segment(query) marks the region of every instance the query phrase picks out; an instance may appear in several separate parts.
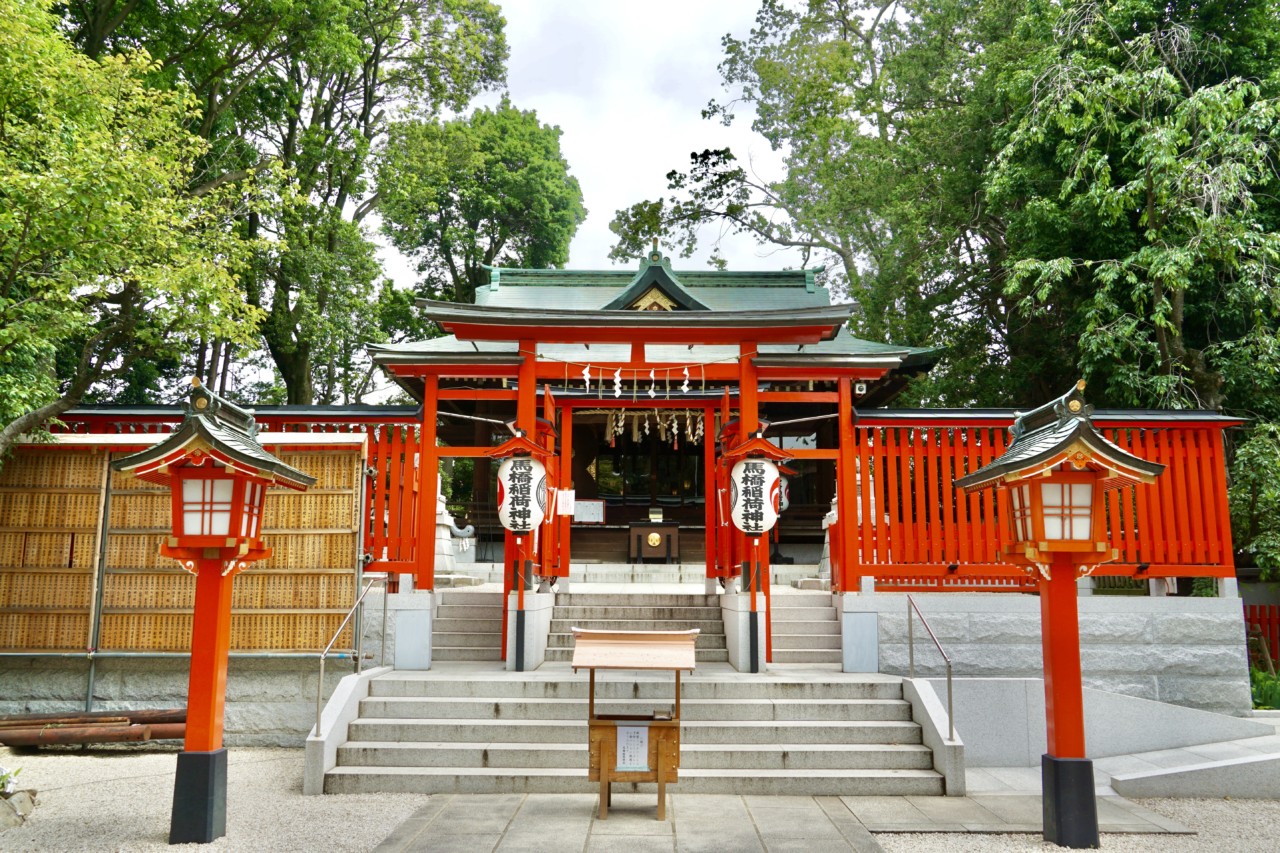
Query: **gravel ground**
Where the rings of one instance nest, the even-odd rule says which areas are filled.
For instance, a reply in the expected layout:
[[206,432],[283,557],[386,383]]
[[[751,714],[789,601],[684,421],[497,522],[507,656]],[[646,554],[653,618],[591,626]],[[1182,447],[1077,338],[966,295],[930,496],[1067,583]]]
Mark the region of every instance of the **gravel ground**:
[[355,795],[336,797],[302,795],[303,752],[299,749],[232,748],[229,752],[227,835],[208,845],[172,845],[167,844],[177,750],[140,749],[61,748],[19,753],[0,747],[0,766],[22,768],[18,786],[38,789],[38,806],[25,824],[0,835],[0,850],[69,853],[115,851],[273,851],[370,851],[396,827],[427,801],[426,795],[400,794]]
[[[21,767],[20,786],[38,789],[39,805],[25,825],[0,834],[0,851],[83,851],[169,851],[187,849],[284,853],[288,851],[370,851],[429,799],[425,795],[391,794],[306,797],[301,792],[303,751],[295,749],[231,748],[229,755],[228,834],[210,845],[168,845],[167,838],[177,750],[143,749],[130,745],[122,748],[57,748],[17,754],[0,746],[0,766]],[[1194,800],[1150,799],[1135,802],[1198,831],[1196,836],[1103,834],[1102,848],[1120,853],[1205,853],[1258,853],[1280,849],[1280,800]],[[1060,850],[1035,835],[883,834],[875,836],[887,853],[987,853]]]
[[[1197,835],[1140,835],[1102,834],[1101,849],[1118,853],[1211,853],[1263,853],[1280,849],[1280,801],[1270,800],[1177,799],[1135,799],[1136,803],[1195,830]],[[1006,851],[1058,851],[1064,849],[1047,843],[1038,835],[880,834],[875,837],[887,853],[1002,853]]]

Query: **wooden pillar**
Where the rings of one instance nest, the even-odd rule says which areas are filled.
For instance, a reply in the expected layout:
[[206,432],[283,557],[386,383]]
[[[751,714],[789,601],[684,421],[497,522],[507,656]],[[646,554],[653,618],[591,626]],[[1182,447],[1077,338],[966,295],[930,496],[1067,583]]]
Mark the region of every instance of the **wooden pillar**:
[[704,424],[703,433],[703,480],[704,492],[705,556],[706,578],[721,577],[718,564],[718,485],[716,471],[715,414],[714,407],[707,406],[703,411]]
[[231,601],[234,575],[222,576],[225,563],[222,559],[203,559],[198,561],[193,622],[184,750],[191,752],[210,752],[222,748],[231,618]]
[[[563,491],[573,490],[573,408],[564,405],[561,409],[561,443],[559,488]],[[571,548],[571,529],[572,515],[559,515],[556,520],[558,527],[558,563],[555,576],[568,578],[570,574]]]
[[1040,589],[1046,708],[1047,753],[1041,759],[1042,814],[1043,836],[1046,841],[1068,848],[1091,849],[1100,847],[1093,764],[1086,756],[1078,620],[1078,605],[1075,568],[1068,554],[1055,554],[1050,569],[1050,580],[1040,580]]
[[1040,593],[1048,754],[1056,758],[1086,758],[1078,615],[1078,596],[1074,567],[1068,555],[1055,554],[1051,569],[1051,580],[1040,580]]
[[[560,536],[559,518],[548,494],[547,515],[544,519],[538,541],[538,560],[542,576],[557,575],[560,558],[559,546]],[[547,451],[546,460],[548,490],[559,490],[561,486],[561,470],[560,459],[555,453],[555,436],[549,433],[544,440],[543,445]],[[543,397],[543,418],[552,424],[556,421],[554,401],[549,387],[544,386]]]
[[845,592],[857,592],[860,588],[860,567],[858,563],[858,500],[855,437],[853,425],[852,381],[848,376],[838,379],[838,419],[839,441],[837,464],[837,494],[838,522],[840,526],[839,545],[839,554],[841,577],[840,589]]
[[223,576],[225,561],[217,558],[196,560],[197,573],[187,705],[187,719],[183,751],[177,756],[169,839],[170,844],[199,843],[206,844],[225,835],[227,774],[227,752],[223,746],[223,730],[231,618],[231,603],[234,575]]
[[[522,357],[517,376],[517,428],[523,431],[530,442],[535,440],[537,427],[536,342],[531,340],[521,340],[518,345]],[[527,584],[528,566],[534,557],[533,541],[536,531],[532,531],[527,535],[516,537],[515,558],[517,562],[517,573],[520,580],[517,584],[517,609],[523,611],[525,588]],[[508,537],[514,536],[508,532]]]
[[437,421],[439,377],[433,375],[423,376],[424,388],[423,410],[419,448],[419,480],[415,556],[415,588],[423,590],[434,590],[436,519],[437,515],[439,459],[437,447]]

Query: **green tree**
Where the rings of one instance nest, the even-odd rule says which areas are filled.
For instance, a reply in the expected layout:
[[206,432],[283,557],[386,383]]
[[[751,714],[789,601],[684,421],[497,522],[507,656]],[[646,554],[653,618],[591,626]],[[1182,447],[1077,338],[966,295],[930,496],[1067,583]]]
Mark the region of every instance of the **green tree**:
[[996,134],[1007,100],[998,83],[1000,70],[1020,62],[1028,47],[1014,29],[1024,0],[934,0],[915,2],[814,0],[799,8],[779,0],[764,0],[748,38],[724,37],[725,57],[720,69],[730,100],[711,103],[704,114],[728,122],[743,108],[755,112],[752,127],[784,154],[785,173],[775,180],[760,180],[725,150],[694,153],[690,169],[668,174],[668,198],[642,202],[617,214],[615,257],[634,255],[655,235],[675,239],[689,255],[703,226],[713,222],[770,244],[801,248],[805,256],[828,263],[827,285],[861,306],[853,320],[854,333],[871,339],[948,347],[948,358],[908,394],[920,400],[953,405],[1006,403],[1050,396],[1053,388],[1036,368],[1011,372],[1009,364],[1062,362],[1056,338],[1030,330],[1017,302],[1004,296],[1005,225],[985,202],[981,170],[998,149]]
[[81,400],[95,383],[127,378],[138,365],[172,358],[193,342],[200,329],[230,341],[246,342],[259,316],[240,296],[235,274],[247,261],[253,246],[236,234],[233,218],[246,212],[245,200],[228,187],[193,196],[187,190],[197,163],[208,152],[206,143],[185,129],[195,116],[195,103],[185,91],[152,89],[145,80],[160,69],[142,52],[95,61],[76,52],[60,33],[44,2],[0,0],[0,424],[0,455],[22,434],[38,430]]
[[[1230,60],[1240,47],[1231,29],[1219,30],[1220,10],[1210,4],[1210,30],[1196,5],[1141,2],[1083,3],[1034,10],[1023,23],[1044,33],[1045,47],[1008,81],[1019,107],[1008,127],[1008,142],[988,171],[990,203],[1007,212],[1011,241],[1009,291],[1030,311],[1067,309],[1075,315],[1080,333],[1077,359],[1087,375],[1104,385],[1108,400],[1121,404],[1220,409],[1228,404],[1226,371],[1251,371],[1258,359],[1278,367],[1273,343],[1280,314],[1280,235],[1275,228],[1276,203],[1268,197],[1280,187],[1276,166],[1280,104],[1266,82],[1240,76]],[[1273,38],[1271,88],[1280,82]],[[1230,20],[1232,30],[1250,19]]]
[[473,302],[476,288],[486,280],[485,267],[506,262],[528,268],[548,268],[566,264],[570,241],[586,215],[580,188],[560,150],[560,128],[540,124],[534,111],[520,111],[504,99],[496,109],[478,109],[468,118],[442,122],[411,121],[394,125],[381,158],[378,181],[384,229],[396,247],[415,258],[423,276],[420,286],[424,293],[465,303]]
[[[68,24],[87,53],[138,45],[165,59],[164,70],[153,77],[159,85],[188,85],[202,105],[192,129],[211,144],[191,185],[193,194],[247,180],[267,166],[276,166],[288,182],[280,203],[242,221],[245,235],[275,243],[242,279],[246,301],[265,312],[261,337],[291,403],[347,401],[360,383],[345,376],[351,367],[358,377],[367,364],[360,343],[387,337],[375,310],[382,279],[364,223],[380,202],[370,187],[370,152],[382,137],[393,114],[433,117],[445,109],[461,111],[478,92],[502,80],[506,49],[499,8],[487,0],[254,0],[244,3],[109,0],[67,4]],[[225,371],[229,349],[211,335],[196,366],[212,375]]]

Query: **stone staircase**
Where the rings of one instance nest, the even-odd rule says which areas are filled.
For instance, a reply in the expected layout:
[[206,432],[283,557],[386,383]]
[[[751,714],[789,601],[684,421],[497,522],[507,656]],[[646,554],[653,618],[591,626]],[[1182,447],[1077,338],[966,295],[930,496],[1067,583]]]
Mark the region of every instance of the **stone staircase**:
[[679,630],[700,629],[695,648],[697,662],[728,662],[728,654],[718,595],[640,593],[608,594],[571,592],[557,595],[548,641],[546,661],[571,661],[573,652],[572,627],[606,630]]
[[[337,756],[337,766],[325,776],[326,793],[420,793],[593,792],[595,788],[587,779],[587,676],[550,664],[533,673],[490,673],[467,669],[393,673],[376,678]],[[681,767],[676,792],[685,793],[849,795],[942,795],[944,783],[902,697],[901,680],[885,676],[858,677],[835,674],[829,679],[792,678],[775,671],[762,678],[731,673],[688,676],[683,681]],[[600,673],[597,686],[598,706],[603,713],[645,713],[672,708],[674,681],[670,674]],[[617,784],[614,791],[654,791],[654,784]]]
[[772,648],[772,662],[776,664],[842,664],[840,623],[830,592],[778,592],[771,596]]
[[432,628],[432,659],[436,661],[501,661],[501,645],[503,610],[503,594],[499,591],[468,591],[464,589],[439,591],[440,602]]

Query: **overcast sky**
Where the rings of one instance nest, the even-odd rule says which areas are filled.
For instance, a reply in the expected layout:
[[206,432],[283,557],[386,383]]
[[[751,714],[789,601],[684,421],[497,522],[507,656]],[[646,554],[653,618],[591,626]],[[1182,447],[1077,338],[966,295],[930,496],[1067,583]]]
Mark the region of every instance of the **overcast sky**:
[[[615,238],[608,226],[617,209],[665,194],[667,171],[687,168],[691,151],[730,146],[739,159],[765,178],[778,174],[779,159],[765,140],[749,130],[750,115],[742,115],[728,128],[699,114],[709,100],[723,95],[717,66],[722,57],[721,38],[726,32],[745,38],[753,22],[758,3],[748,0],[502,0],[509,49],[508,88],[515,107],[536,110],[541,122],[560,127],[562,151],[583,191],[588,214],[571,245],[569,268],[599,269],[612,267],[606,255]],[[731,269],[771,269],[800,265],[799,254],[758,247],[752,240],[726,240],[721,247]],[[704,268],[713,232],[702,235],[706,247],[690,260],[680,259],[668,248],[677,268]],[[390,273],[401,283],[413,270],[388,258]]]

